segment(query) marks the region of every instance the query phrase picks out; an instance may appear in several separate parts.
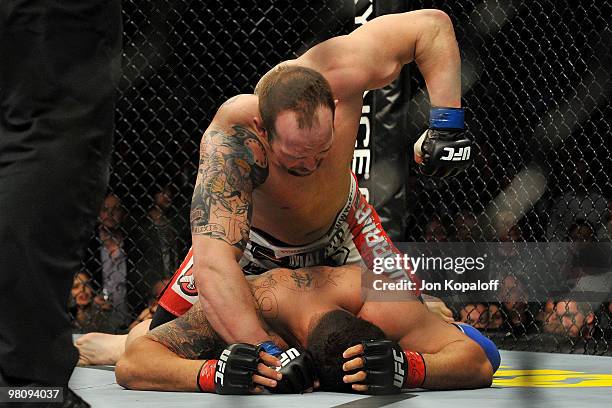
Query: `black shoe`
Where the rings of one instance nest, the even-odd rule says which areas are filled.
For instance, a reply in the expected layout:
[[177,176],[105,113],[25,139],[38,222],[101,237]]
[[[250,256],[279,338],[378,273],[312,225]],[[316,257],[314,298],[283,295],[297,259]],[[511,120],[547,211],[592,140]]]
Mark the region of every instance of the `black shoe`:
[[62,408],[88,408],[91,406],[86,402],[82,398],[69,388],[66,388],[67,392],[65,392],[64,401],[62,405],[61,404]]

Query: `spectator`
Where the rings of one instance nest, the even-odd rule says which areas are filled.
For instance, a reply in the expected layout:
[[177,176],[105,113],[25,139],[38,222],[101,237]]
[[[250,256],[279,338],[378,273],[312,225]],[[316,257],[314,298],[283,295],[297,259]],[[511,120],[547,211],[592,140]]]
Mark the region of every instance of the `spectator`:
[[509,212],[501,212],[496,219],[496,230],[500,244],[494,261],[491,266],[493,270],[501,279],[499,298],[501,303],[504,322],[508,329],[515,331],[524,331],[527,324],[526,315],[528,304],[528,290],[522,282],[534,281],[532,274],[538,270],[528,253],[529,249],[522,245],[517,243],[522,241],[521,230],[514,215]]
[[[568,239],[573,242],[569,272],[566,278],[567,286],[571,288],[571,292],[565,297],[560,300],[548,299],[544,312],[539,315],[545,332],[566,335],[573,337],[581,336],[587,338],[591,336],[595,320],[595,312],[603,302],[608,301],[609,291],[612,286],[612,273],[608,243],[596,244],[595,230],[591,224],[584,220],[578,220],[569,227]],[[579,296],[583,297],[588,294],[588,302],[583,299],[576,300]]]
[[153,195],[154,200],[153,205],[148,212],[148,222],[144,232],[147,236],[149,244],[148,249],[145,253],[145,257],[152,262],[153,267],[150,269],[161,278],[172,276],[176,269],[179,262],[178,245],[178,232],[180,228],[174,216],[170,212],[174,193],[168,185],[164,187],[156,190]]
[[[496,253],[489,262],[490,278],[501,280],[500,291],[496,296],[502,304],[469,303],[460,310],[460,320],[477,328],[496,329],[500,328],[504,323],[511,326],[523,324],[527,305],[525,292],[517,277],[525,268],[524,259],[519,256],[521,249],[513,243],[521,241],[521,233],[513,215],[508,212],[502,212],[497,216],[495,231],[500,244],[494,244],[493,249]],[[482,235],[475,216],[467,212],[461,212],[455,219],[456,234],[459,241],[478,241]],[[483,299],[492,297],[493,293],[483,293]]]
[[501,288],[499,297],[502,302],[504,322],[508,329],[515,331],[524,331],[530,325],[527,319],[528,302],[527,301],[526,290],[516,275],[507,275],[501,282]]
[[[136,242],[140,257],[137,264],[139,278],[135,283],[133,290],[139,294],[148,294],[156,283],[173,275],[180,263],[179,254],[179,237],[182,226],[173,208],[174,191],[168,186],[154,188],[151,195],[152,203],[146,215],[138,224]],[[148,297],[138,296],[132,296],[131,302],[136,311],[148,307]]]
[[571,226],[579,220],[589,223],[591,225],[601,225],[605,223],[608,216],[608,203],[601,194],[601,188],[593,183],[593,177],[585,160],[577,160],[574,170],[570,175],[569,185],[571,189],[560,197],[555,197],[550,213],[551,214],[547,230],[547,237],[549,241],[563,241],[568,234]]
[[71,297],[69,305],[69,311],[72,318],[73,327],[75,332],[82,333],[93,331],[107,331],[112,330],[111,307],[101,296],[94,297],[94,291],[91,285],[91,277],[86,272],[79,272],[74,276],[71,292]]
[[425,229],[424,236],[425,242],[447,242],[447,230],[443,223],[437,215],[434,215],[427,225]]
[[482,230],[475,215],[469,211],[460,211],[454,219],[455,238],[457,241],[464,242],[477,242],[481,241],[482,234]]
[[129,242],[126,238],[125,230],[123,226],[126,216],[126,210],[122,207],[121,200],[116,195],[111,193],[104,198],[102,207],[99,214],[99,224],[89,246],[91,254],[87,257],[88,261],[87,266],[88,271],[92,273],[96,282],[102,289],[107,301],[112,304],[113,320],[120,327],[125,325],[130,319],[130,310],[127,297],[128,293],[128,282],[131,266],[128,258],[129,250]]
[[138,318],[131,323],[129,327],[130,330],[137,325],[143,321],[148,319],[152,319],[153,315],[157,308],[158,303],[158,299],[170,280],[169,278],[164,278],[166,279],[161,280],[154,284],[151,290],[152,295],[150,299],[147,307],[139,314]]
[[488,306],[482,303],[474,304],[470,303],[465,305],[460,311],[460,321],[469,324],[474,327],[480,329],[497,329],[502,325],[503,319],[498,306],[493,304]]
[[[114,364],[119,358],[123,352],[125,347],[128,335],[127,334],[117,335],[101,332],[94,332],[92,331],[76,339],[75,344],[79,351],[79,361],[78,365],[82,366],[93,365],[105,365]],[[152,317],[152,315],[157,307],[157,300],[167,284],[170,280],[164,280],[156,283],[152,289],[152,293],[153,297],[149,300],[149,305],[129,327],[130,330],[139,323]],[[148,327],[142,329],[148,331]]]
[[540,317],[543,323],[544,332],[573,337],[589,337],[595,322],[595,315],[587,303],[577,302],[569,299],[565,299],[557,302],[551,300],[547,301],[545,308]]

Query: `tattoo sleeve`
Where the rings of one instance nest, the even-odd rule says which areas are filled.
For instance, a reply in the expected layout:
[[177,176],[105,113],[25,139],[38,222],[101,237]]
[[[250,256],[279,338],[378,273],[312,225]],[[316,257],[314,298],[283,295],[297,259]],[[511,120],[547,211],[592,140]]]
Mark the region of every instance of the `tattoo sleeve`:
[[147,337],[163,345],[180,357],[187,359],[209,359],[218,358],[226,346],[226,343],[221,340],[212,329],[205,317],[204,313],[198,301],[184,315],[177,318],[172,321],[157,327],[146,334]]
[[252,212],[252,191],[266,180],[268,173],[268,165],[265,149],[254,133],[242,126],[232,126],[232,132],[226,132],[216,129],[211,129],[205,133],[201,145],[198,174],[193,194],[190,219],[192,234],[203,235],[222,240],[242,250],[247,246]]

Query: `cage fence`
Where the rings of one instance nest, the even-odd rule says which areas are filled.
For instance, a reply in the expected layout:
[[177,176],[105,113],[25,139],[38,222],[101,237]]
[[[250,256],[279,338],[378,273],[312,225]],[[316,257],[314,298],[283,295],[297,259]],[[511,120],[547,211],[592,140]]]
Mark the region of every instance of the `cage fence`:
[[[83,272],[76,277],[69,306],[77,331],[125,332],[133,323],[152,315],[156,295],[176,270],[190,246],[189,209],[195,178],[200,137],[220,104],[235,94],[251,93],[259,78],[278,62],[298,56],[313,45],[334,36],[349,33],[357,25],[380,14],[426,8],[443,9],[452,19],[462,56],[462,88],[468,131],[475,143],[475,165],[454,179],[433,179],[420,176],[408,160],[401,161],[399,182],[388,191],[374,186],[386,183],[375,167],[384,169],[392,152],[380,142],[382,132],[372,133],[372,146],[361,146],[372,160],[372,171],[366,175],[357,160],[352,164],[395,240],[411,242],[504,242],[508,243],[611,242],[612,230],[611,145],[612,1],[492,0],[441,1],[313,1],[309,2],[171,1],[123,1],[124,47],[122,76],[118,93],[115,137],[110,186],[83,260]],[[569,352],[612,355],[611,269],[593,274],[583,271],[568,271],[561,283],[557,277],[560,266],[553,262],[540,270],[556,271],[548,276],[525,276],[528,264],[543,259],[534,244],[518,259],[512,258],[502,265],[504,300],[472,303],[450,302],[455,318],[480,328],[504,349]],[[427,125],[429,102],[423,80],[415,66],[402,71],[401,118],[407,134],[393,134],[410,158],[412,144]],[[531,287],[553,280],[557,291],[536,299],[526,299]],[[591,299],[573,294],[603,289],[605,296]],[[372,93],[372,120],[381,106]],[[400,201],[399,211],[385,211]],[[86,314],[80,306],[88,297]]]

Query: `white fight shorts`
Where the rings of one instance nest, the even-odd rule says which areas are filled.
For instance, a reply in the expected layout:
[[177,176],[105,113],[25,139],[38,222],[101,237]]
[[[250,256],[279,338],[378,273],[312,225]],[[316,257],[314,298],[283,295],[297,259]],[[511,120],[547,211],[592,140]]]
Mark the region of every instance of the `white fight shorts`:
[[[252,227],[249,236],[250,240],[239,263],[245,274],[259,274],[278,267],[293,269],[311,266],[339,266],[363,261],[371,269],[375,257],[386,258],[399,252],[383,229],[376,211],[366,200],[358,188],[356,176],[352,173],[350,190],[345,204],[327,233],[315,241],[306,245],[296,246],[285,244],[263,232]],[[159,298],[159,305],[175,316],[183,315],[199,298],[193,275],[193,253],[191,248],[185,259]],[[388,274],[392,279],[418,279],[407,270],[400,269]]]

